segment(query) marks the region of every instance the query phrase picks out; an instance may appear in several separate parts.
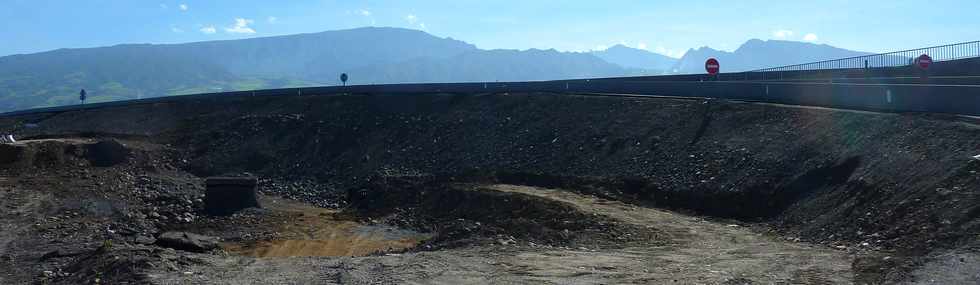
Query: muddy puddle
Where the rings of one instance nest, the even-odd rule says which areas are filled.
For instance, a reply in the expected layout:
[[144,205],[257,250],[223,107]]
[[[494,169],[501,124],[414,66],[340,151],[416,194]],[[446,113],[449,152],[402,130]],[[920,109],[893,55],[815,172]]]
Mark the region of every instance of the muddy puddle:
[[278,231],[281,235],[279,239],[247,242],[229,242],[222,245],[225,250],[233,254],[257,257],[291,257],[314,256],[364,256],[379,252],[395,251],[412,248],[432,235],[393,227],[362,224],[351,220],[338,217],[338,211],[316,207],[298,202],[278,199],[264,198],[261,202],[266,209],[286,213],[290,219],[284,221]]

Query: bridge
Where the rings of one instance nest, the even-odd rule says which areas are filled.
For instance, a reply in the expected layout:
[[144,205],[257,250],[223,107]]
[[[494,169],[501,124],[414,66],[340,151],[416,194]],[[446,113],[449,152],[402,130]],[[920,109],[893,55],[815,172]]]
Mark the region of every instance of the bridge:
[[[474,94],[540,92],[610,96],[653,96],[687,98],[709,98],[891,112],[922,112],[980,116],[980,41],[976,41],[924,48],[731,73],[625,77],[520,82],[485,82],[363,85],[290,88],[197,94],[31,109],[2,113],[0,117],[123,106],[138,104],[151,104],[190,100],[212,103],[229,98],[268,96],[312,96],[350,94],[400,94],[445,93]],[[931,55],[933,63],[925,69],[916,65],[914,59],[923,54]]]

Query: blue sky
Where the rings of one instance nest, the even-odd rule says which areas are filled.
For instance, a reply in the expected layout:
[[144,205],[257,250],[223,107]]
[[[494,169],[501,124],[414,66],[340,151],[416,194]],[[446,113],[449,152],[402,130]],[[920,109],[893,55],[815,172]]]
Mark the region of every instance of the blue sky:
[[880,52],[967,41],[980,40],[980,1],[858,1],[836,0],[806,1],[614,1],[574,1],[514,0],[492,1],[453,0],[439,1],[368,1],[296,0],[292,1],[218,0],[205,1],[81,0],[0,0],[0,55],[37,52],[66,47],[90,47],[129,43],[173,43],[283,35],[370,26],[387,26],[420,29],[440,37],[451,37],[475,44],[481,48],[506,48],[510,49],[551,48],[566,51],[592,50],[620,43],[678,57],[689,48],[708,46],[718,49],[733,50],[750,38],[809,41],[862,51]]

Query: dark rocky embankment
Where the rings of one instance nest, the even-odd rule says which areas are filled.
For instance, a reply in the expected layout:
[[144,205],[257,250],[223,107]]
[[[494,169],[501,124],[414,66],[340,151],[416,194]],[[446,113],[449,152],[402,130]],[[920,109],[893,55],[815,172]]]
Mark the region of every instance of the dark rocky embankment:
[[[483,95],[440,95],[391,96],[369,95],[238,99],[160,104],[0,119],[0,126],[23,137],[76,136],[144,137],[182,150],[185,158],[178,166],[200,176],[247,172],[265,177],[263,191],[330,205],[346,205],[348,190],[375,183],[380,177],[443,176],[446,182],[489,181],[570,189],[610,198],[726,218],[770,222],[789,236],[859,250],[866,248],[919,256],[935,250],[976,246],[980,229],[979,162],[971,157],[980,153],[980,127],[969,119],[923,114],[887,114],[714,101],[593,97],[542,94]],[[318,187],[288,187],[313,183]]]

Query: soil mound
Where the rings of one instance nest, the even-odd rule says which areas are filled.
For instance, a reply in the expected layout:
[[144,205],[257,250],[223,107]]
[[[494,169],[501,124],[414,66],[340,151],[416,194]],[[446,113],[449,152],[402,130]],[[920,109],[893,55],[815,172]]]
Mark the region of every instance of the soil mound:
[[42,140],[36,141],[21,142],[16,144],[8,144],[0,145],[0,166],[17,171],[21,171],[34,168],[57,168],[73,164],[79,163],[84,159],[79,156],[84,152],[78,148],[79,142],[67,140]]
[[34,168],[49,168],[76,167],[87,164],[98,167],[111,167],[126,162],[133,151],[115,139],[102,140],[94,143],[87,139],[40,139],[22,141],[15,144],[0,144],[0,167],[21,171]]

